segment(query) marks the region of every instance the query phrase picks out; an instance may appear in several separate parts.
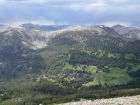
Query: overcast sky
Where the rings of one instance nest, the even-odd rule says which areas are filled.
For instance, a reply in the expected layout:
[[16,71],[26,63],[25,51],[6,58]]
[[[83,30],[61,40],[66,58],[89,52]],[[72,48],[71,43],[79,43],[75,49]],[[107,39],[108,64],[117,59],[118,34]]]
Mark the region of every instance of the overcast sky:
[[119,24],[127,26],[140,26],[140,0],[0,0],[0,24],[16,24],[29,23],[46,25],[59,24],[80,25],[94,25],[103,24],[109,26],[116,25],[114,24]]

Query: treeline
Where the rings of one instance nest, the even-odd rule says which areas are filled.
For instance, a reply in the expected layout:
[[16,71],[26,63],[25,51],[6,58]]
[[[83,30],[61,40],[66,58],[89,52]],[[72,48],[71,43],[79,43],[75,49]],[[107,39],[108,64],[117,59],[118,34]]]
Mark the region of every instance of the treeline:
[[121,90],[117,90],[113,91],[115,90],[111,90],[107,89],[109,90],[106,90],[102,91],[104,90],[99,90],[92,92],[88,93],[90,92],[75,94],[68,96],[62,97],[64,96],[57,98],[57,97],[51,100],[52,101],[43,102],[43,105],[51,105],[55,103],[56,104],[64,103],[72,101],[79,101],[81,99],[93,100],[97,99],[108,98],[113,98],[117,97],[130,96],[139,95],[140,93],[140,89],[129,89]]
[[[114,56],[112,57],[108,57],[108,56],[110,53],[110,52],[103,50],[101,53],[100,50],[95,51],[93,52],[91,51],[89,52],[77,50],[73,50],[71,51],[65,55],[65,60],[66,58],[68,62],[73,65],[79,64],[86,65],[94,65],[100,68],[101,67],[103,67],[107,65],[107,66],[112,67],[117,67],[122,69],[126,67],[130,67],[128,69],[132,67],[132,66],[126,63],[130,62],[134,62],[136,65],[136,63],[140,63],[140,60],[136,58],[140,57],[138,56],[140,55],[134,55],[131,53],[134,57],[130,58],[131,59],[126,59],[125,55],[126,56],[130,57],[129,56],[129,53],[128,55],[120,53],[111,53]],[[119,55],[119,58],[117,58],[117,55]]]

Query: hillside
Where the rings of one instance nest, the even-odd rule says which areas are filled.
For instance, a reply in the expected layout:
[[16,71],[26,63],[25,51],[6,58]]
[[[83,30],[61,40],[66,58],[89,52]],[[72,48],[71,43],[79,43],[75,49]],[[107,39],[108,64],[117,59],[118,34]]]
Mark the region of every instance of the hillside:
[[[66,28],[60,30],[50,31],[44,31],[31,29],[19,26],[4,26],[0,27],[0,68],[0,94],[1,100],[0,98],[1,105],[6,105],[14,100],[20,100],[15,104],[27,104],[31,103],[34,104],[42,102],[45,104],[49,103],[62,101],[75,99],[83,97],[93,97],[99,98],[103,96],[104,97],[104,93],[108,92],[112,92],[117,89],[122,96],[125,92],[122,94],[122,89],[140,88],[140,77],[140,53],[140,40],[137,38],[128,38],[122,37],[119,33],[115,31],[111,28],[103,25],[99,26],[70,26]],[[140,92],[133,92],[134,95]],[[94,97],[91,93],[94,93]],[[64,100],[60,99],[64,97]],[[111,94],[109,97],[113,95]]]
[[[110,28],[90,27],[89,30],[85,29],[81,31],[68,31],[61,33],[55,37],[51,39],[50,43],[49,44],[49,48],[40,53],[43,58],[47,58],[46,59],[47,64],[53,63],[53,68],[49,67],[47,72],[50,73],[49,75],[47,73],[46,77],[51,77],[50,75],[51,74],[56,75],[55,76],[55,78],[52,76],[52,79],[59,79],[65,84],[69,85],[67,84],[74,85],[70,83],[74,81],[78,84],[76,84],[75,84],[77,88],[83,85],[83,86],[100,85],[98,84],[107,85],[112,85],[121,84],[129,82],[132,78],[127,74],[128,72],[129,67],[133,70],[136,66],[132,66],[134,61],[139,62],[140,61],[136,58],[139,57],[138,51],[139,53],[139,41],[135,41],[125,38],[125,39],[118,36],[118,34]],[[76,76],[75,73],[77,74],[77,72],[79,76]],[[71,80],[72,76],[74,79]],[[48,49],[49,51],[51,53],[48,53]],[[82,76],[84,78],[79,78]],[[140,64],[136,64],[137,66]],[[110,79],[113,78],[115,79]]]

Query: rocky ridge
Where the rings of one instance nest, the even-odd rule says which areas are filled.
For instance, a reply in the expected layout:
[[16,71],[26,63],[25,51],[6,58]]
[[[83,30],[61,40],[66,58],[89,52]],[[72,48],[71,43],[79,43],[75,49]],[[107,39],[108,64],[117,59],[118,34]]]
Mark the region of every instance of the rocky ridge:
[[99,35],[104,35],[111,34],[109,35],[119,36],[117,32],[113,31],[111,28],[103,26],[89,26],[85,27],[79,26],[70,26],[61,30],[53,31],[49,31],[35,30],[26,28],[19,26],[4,26],[0,27],[0,34],[1,34],[0,36],[4,38],[1,39],[5,40],[3,39],[7,40],[7,38],[9,39],[9,43],[10,43],[10,39],[15,36],[22,40],[22,43],[23,45],[32,49],[36,49],[41,48],[48,46],[48,41],[55,36],[60,34],[64,32],[71,31],[81,31],[90,30],[98,32]]
[[37,24],[25,23],[27,24],[22,24],[19,26],[29,29],[37,30],[46,31],[54,31],[63,29],[69,27],[69,25],[41,25]]

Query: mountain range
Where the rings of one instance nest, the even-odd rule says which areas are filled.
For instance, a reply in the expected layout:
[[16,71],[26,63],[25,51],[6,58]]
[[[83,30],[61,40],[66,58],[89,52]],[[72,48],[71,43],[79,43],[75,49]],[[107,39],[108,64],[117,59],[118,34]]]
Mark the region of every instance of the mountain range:
[[[15,91],[11,89],[9,93],[5,93],[5,91],[0,88],[0,97],[2,97],[2,103],[8,98],[4,98],[4,93],[9,95],[8,99],[14,99],[16,97],[22,97],[23,102],[25,102],[27,95],[28,91],[34,91],[34,93],[30,92],[30,96],[36,95],[33,93],[42,94],[47,93],[47,96],[54,97],[55,94],[60,95],[63,90],[65,94],[74,94],[74,92],[83,91],[83,89],[87,89],[87,92],[89,92],[96,88],[114,87],[121,86],[129,88],[133,86],[134,87],[139,87],[140,80],[139,76],[140,72],[139,68],[140,66],[140,27],[127,27],[119,25],[116,25],[112,27],[108,27],[103,25],[88,26],[68,25],[53,25],[49,26],[41,25],[34,25],[29,23],[27,24],[23,24],[19,26],[10,26],[4,25],[0,27],[0,76],[1,86],[6,86],[3,88],[7,89],[7,88],[8,84],[13,83],[13,86],[20,90],[21,86],[17,87],[17,83],[20,81],[23,87],[25,92],[23,96],[19,94],[15,93]],[[12,92],[16,95],[12,97]],[[9,82],[12,80],[17,82]],[[30,88],[24,88],[28,86]],[[53,86],[53,92],[51,89]],[[6,83],[7,85],[3,85]],[[30,86],[29,84],[33,84]]]
[[[114,26],[110,28],[103,25],[91,26],[66,26],[61,25],[55,26],[57,28],[50,31],[47,31],[50,29],[47,27],[55,27],[53,26],[47,26],[28,24],[22,24],[24,25],[16,26],[1,26],[0,29],[0,39],[1,43],[0,46],[1,56],[3,59],[1,59],[1,68],[3,72],[0,74],[4,75],[6,71],[9,72],[9,70],[6,64],[10,65],[8,60],[8,63],[3,62],[4,58],[5,59],[9,60],[7,56],[12,56],[11,60],[13,59],[17,59],[17,63],[19,59],[22,59],[20,57],[26,58],[28,56],[34,56],[40,55],[47,59],[58,59],[57,57],[66,53],[66,55],[76,50],[81,51],[78,53],[85,53],[85,55],[88,51],[93,53],[94,52],[101,54],[103,57],[104,55],[105,51],[107,53],[111,53],[111,55],[115,57],[114,53],[121,52],[125,52],[129,54],[134,49],[135,52],[138,52],[139,45],[136,43],[139,42],[140,34],[140,28],[138,27],[126,27],[119,25]],[[18,64],[15,64],[13,71],[18,68],[19,64]],[[49,29],[46,31],[41,27],[45,27]],[[49,65],[51,64],[47,62],[45,65]],[[17,71],[12,74],[15,74],[19,72],[20,71]],[[134,43],[134,45],[130,45],[130,43]],[[49,61],[52,62],[56,63],[53,60]],[[131,46],[130,49],[126,47]],[[7,58],[2,57],[6,55]],[[57,30],[60,28],[62,30]],[[97,57],[101,59],[102,57]],[[28,68],[26,68],[28,73]],[[16,58],[12,57],[16,56]],[[19,58],[17,56],[18,54]],[[76,60],[79,58],[75,59]],[[87,58],[82,58],[85,59]]]
[[113,29],[117,32],[123,37],[131,38],[138,39],[140,38],[140,27],[127,27],[119,25],[116,25],[111,28]]
[[69,27],[69,25],[40,25],[36,24],[36,25],[30,23],[24,24],[23,24],[20,26],[28,29],[40,30],[45,31],[52,31],[61,30],[61,29]]

